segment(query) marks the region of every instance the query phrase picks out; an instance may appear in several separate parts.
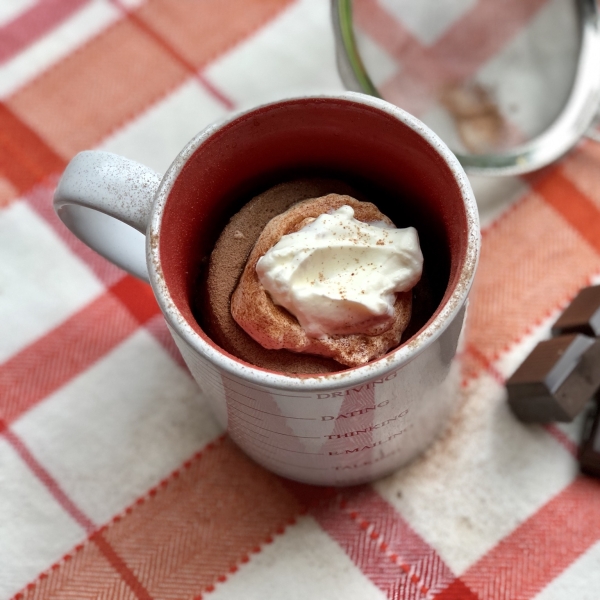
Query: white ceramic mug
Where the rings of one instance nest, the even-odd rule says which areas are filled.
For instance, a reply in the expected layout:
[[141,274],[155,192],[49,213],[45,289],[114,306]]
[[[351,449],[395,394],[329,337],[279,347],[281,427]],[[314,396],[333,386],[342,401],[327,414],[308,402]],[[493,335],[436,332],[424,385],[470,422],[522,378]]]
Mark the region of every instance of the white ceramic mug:
[[[478,213],[468,180],[456,158],[435,134],[415,118],[387,102],[360,94],[293,98],[264,105],[208,127],[189,142],[162,178],[146,167],[110,153],[90,151],[79,153],[68,165],[55,193],[55,210],[72,232],[96,251],[134,275],[149,281],[176,343],[196,381],[208,398],[216,417],[245,452],[264,467],[289,478],[308,483],[334,485],[356,484],[378,478],[409,462],[431,443],[447,420],[457,394],[448,376],[463,321],[466,302],[477,264],[480,242]],[[400,202],[380,207],[385,214],[405,205],[416,215],[427,267],[435,267],[440,299],[422,327],[396,349],[364,366],[321,375],[292,376],[259,368],[230,355],[210,339],[193,316],[190,298],[201,259],[209,254],[218,233],[240,200],[296,173],[355,178],[387,188]]]

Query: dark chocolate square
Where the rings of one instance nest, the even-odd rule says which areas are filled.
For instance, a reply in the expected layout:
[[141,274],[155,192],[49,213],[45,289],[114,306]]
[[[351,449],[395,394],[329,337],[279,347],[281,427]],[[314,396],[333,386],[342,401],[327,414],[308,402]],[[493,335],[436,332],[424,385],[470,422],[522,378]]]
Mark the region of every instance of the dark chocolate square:
[[593,408],[588,414],[585,421],[582,441],[579,448],[579,460],[581,471],[589,475],[600,477],[600,402],[597,397]]
[[600,341],[580,334],[562,336],[539,343],[507,382],[508,400],[513,411],[520,420],[530,422],[570,421],[582,411],[588,401],[600,386]]
[[556,322],[552,329],[552,334],[556,336],[572,333],[580,333],[592,337],[596,337],[600,336],[600,285],[583,288],[577,295]]

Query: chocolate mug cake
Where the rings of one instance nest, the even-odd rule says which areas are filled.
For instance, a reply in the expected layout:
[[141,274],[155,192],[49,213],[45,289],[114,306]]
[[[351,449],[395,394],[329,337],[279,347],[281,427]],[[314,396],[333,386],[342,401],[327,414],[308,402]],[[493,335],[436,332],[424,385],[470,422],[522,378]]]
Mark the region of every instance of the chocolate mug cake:
[[[392,317],[377,330],[329,336],[307,336],[297,318],[282,306],[275,304],[256,276],[257,260],[284,235],[296,231],[320,214],[330,213],[344,205],[352,207],[358,221],[394,228],[393,223],[356,188],[340,180],[313,177],[298,179],[278,184],[255,196],[231,217],[218,239],[210,256],[200,296],[203,300],[197,312],[203,315],[203,324],[215,342],[232,354],[254,365],[289,374],[314,374],[338,371],[353,366],[359,366],[384,355],[422,325],[424,313],[430,311],[433,298],[425,280],[414,290],[419,300],[411,320],[414,282],[404,291],[395,294]],[[269,239],[262,240],[269,230]]]

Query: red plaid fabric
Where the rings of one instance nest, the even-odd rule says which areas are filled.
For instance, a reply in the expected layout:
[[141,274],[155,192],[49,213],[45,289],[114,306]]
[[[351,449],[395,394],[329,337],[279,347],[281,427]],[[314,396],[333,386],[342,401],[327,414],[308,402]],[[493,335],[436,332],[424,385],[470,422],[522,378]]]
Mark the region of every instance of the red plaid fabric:
[[[460,407],[442,438],[420,459],[386,479],[355,489],[324,489],[294,484],[264,471],[237,450],[213,420],[207,402],[184,368],[148,286],[119,271],[82,245],[59,223],[50,206],[54,187],[67,162],[78,151],[95,147],[117,152],[162,172],[196,131],[232,110],[290,94],[342,90],[336,72],[328,3],[323,0],[16,0],[0,5],[0,313],[0,598],[111,598],[166,599],[303,598],[469,600],[591,600],[600,597],[600,482],[579,475],[575,455],[580,423],[548,427],[524,426],[508,411],[503,384],[577,290],[600,276],[600,146],[584,142],[560,163],[530,178],[473,181],[484,225],[482,259],[472,295],[461,361],[463,376]],[[436,109],[421,101],[435,86],[502,69],[527,30],[542,27],[563,5],[553,0],[511,0],[504,9],[509,16],[489,36],[479,33],[498,5],[490,0],[440,2],[435,21],[423,21],[418,3],[356,0],[356,16],[371,49],[381,60],[381,89],[394,91],[394,81],[412,81],[396,101],[433,121]],[[529,123],[522,114],[513,125],[528,134]],[[457,50],[466,58],[449,66],[449,55]]]

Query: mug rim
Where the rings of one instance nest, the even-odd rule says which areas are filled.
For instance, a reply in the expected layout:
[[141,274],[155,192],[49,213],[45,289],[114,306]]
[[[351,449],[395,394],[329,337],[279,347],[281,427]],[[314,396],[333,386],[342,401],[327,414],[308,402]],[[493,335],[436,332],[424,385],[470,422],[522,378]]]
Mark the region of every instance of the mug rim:
[[[438,135],[415,117],[387,101],[355,92],[344,92],[335,94],[314,94],[289,97],[264,103],[247,110],[238,111],[208,126],[193,137],[180,152],[166,172],[157,190],[151,211],[147,236],[146,251],[149,279],[167,323],[187,345],[227,373],[259,386],[298,391],[312,388],[325,390],[360,384],[386,375],[411,361],[428,347],[448,328],[465,303],[473,281],[479,257],[480,239],[479,217],[475,198],[464,170],[456,157]],[[160,258],[160,230],[165,207],[171,190],[187,162],[199,147],[222,128],[242,117],[263,109],[301,100],[341,100],[360,104],[382,111],[411,129],[427,142],[444,161],[451,172],[459,188],[465,211],[467,226],[465,256],[456,285],[433,320],[410,340],[384,356],[365,365],[330,373],[297,376],[267,370],[230,356],[216,344],[210,345],[195,331],[178,309],[166,284]]]

